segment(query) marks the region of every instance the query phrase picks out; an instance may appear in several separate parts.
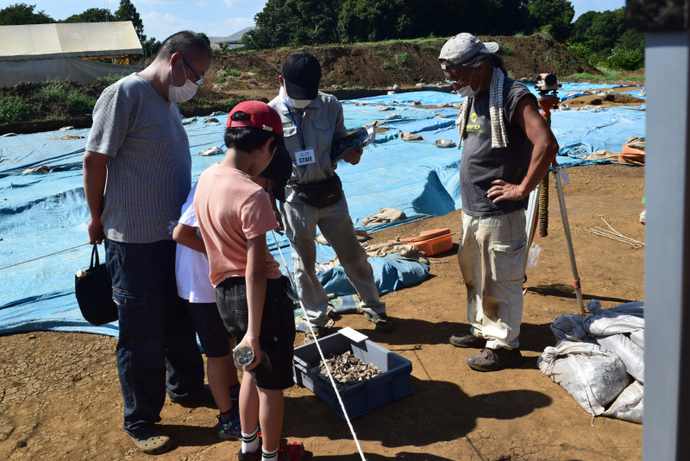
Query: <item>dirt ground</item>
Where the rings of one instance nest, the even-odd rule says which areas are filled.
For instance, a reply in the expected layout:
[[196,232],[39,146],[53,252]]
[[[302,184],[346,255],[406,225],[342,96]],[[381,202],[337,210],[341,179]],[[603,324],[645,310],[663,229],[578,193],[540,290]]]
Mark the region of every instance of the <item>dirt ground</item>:
[[[294,51],[305,51],[317,57],[322,68],[321,88],[326,89],[333,86],[371,88],[386,88],[395,84],[405,87],[413,86],[418,83],[434,84],[443,82],[444,78],[438,63],[438,55],[446,39],[421,41],[417,43],[397,41],[350,45],[335,45],[308,47],[298,49],[259,50],[250,52],[230,53],[216,52],[206,88],[214,91],[227,92],[251,89],[270,89],[276,87],[281,63]],[[498,53],[504,60],[506,68],[512,78],[533,81],[538,73],[551,72],[561,77],[586,72],[596,76],[602,74],[584,60],[569,52],[565,46],[554,40],[537,35],[527,37],[497,36],[479,36],[484,42],[495,41],[504,46]],[[235,76],[228,74],[227,70],[239,70],[242,74]]]
[[[556,344],[548,325],[558,316],[577,311],[565,239],[552,180],[549,236],[535,240],[543,248],[538,267],[529,270],[520,344],[526,361],[519,368],[490,373],[473,372],[463,361],[477,350],[453,348],[446,340],[452,333],[466,330],[465,291],[454,251],[432,259],[430,276],[418,285],[383,296],[396,328],[391,334],[378,334],[361,315],[344,315],[335,323],[339,327],[350,326],[412,362],[412,395],[377,408],[352,422],[368,460],[396,459],[421,461],[624,460],[641,460],[642,426],[608,418],[593,419],[567,393],[538,370],[536,361],[545,347]],[[75,333],[37,332],[0,337],[0,459],[17,460],[141,460],[150,458],[140,453],[122,430],[122,401],[115,365],[115,338]],[[598,298],[605,307],[643,299],[643,250],[585,232],[586,227],[604,226],[600,214],[621,234],[644,241],[644,227],[638,222],[644,194],[644,167],[599,165],[568,169],[571,181],[564,189],[574,246],[585,299]],[[286,392],[286,415],[283,434],[288,440],[301,439],[313,460],[357,460],[356,448],[345,422],[336,416],[332,408],[304,388],[293,387]],[[175,448],[158,459],[181,461],[234,459],[241,443],[220,441],[215,435],[215,409],[207,408],[188,409],[167,401],[162,411],[161,427],[175,438]],[[449,227],[456,243],[460,240],[459,211],[376,233],[371,244],[400,236],[416,236],[421,230]],[[299,333],[295,345],[300,345],[303,337]]]
[[[585,95],[578,97],[569,99],[560,104],[563,106],[575,107],[592,106],[604,106],[608,107],[623,106],[639,106],[645,103],[645,99],[628,94],[619,94],[622,92],[627,92],[644,90],[645,86],[637,86],[633,87],[628,86],[609,89],[599,89],[587,91]],[[601,96],[600,91],[609,92]],[[639,95],[644,93],[640,91]]]

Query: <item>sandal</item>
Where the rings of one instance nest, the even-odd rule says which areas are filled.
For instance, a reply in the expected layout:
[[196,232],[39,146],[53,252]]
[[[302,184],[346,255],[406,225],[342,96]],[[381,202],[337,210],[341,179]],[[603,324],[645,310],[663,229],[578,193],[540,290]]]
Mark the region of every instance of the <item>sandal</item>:
[[162,431],[153,425],[151,428],[144,431],[138,436],[128,434],[134,442],[138,449],[144,453],[149,454],[161,454],[171,449],[173,445],[173,440]]
[[331,330],[334,326],[335,322],[333,319],[329,319],[324,326],[312,326],[313,334],[311,329],[307,328],[304,335],[304,343],[306,344],[314,341],[320,338],[327,336],[332,333]]

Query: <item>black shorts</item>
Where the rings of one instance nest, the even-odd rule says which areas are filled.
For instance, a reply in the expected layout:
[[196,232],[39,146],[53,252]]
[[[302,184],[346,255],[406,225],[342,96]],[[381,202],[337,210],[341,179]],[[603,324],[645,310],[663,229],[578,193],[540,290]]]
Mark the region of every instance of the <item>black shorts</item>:
[[192,303],[186,300],[189,311],[203,350],[207,357],[219,358],[228,356],[230,353],[230,335],[224,326],[216,303]]
[[[294,385],[292,363],[293,363],[295,331],[293,304],[286,292],[289,281],[284,276],[279,279],[268,279],[260,332],[259,341],[262,351],[262,362],[249,372],[254,373],[254,381],[257,387],[272,390],[286,389]],[[247,330],[248,322],[248,309],[245,277],[230,277],[219,284],[216,288],[216,297],[219,312],[227,329],[237,344],[241,342]]]

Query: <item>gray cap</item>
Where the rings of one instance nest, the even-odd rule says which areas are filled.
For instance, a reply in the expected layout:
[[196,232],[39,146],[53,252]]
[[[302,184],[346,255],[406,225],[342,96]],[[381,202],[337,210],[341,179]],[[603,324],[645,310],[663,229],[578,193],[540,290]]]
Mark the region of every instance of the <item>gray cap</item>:
[[499,45],[495,42],[490,42],[484,43],[469,33],[461,33],[448,40],[444,45],[439,56],[439,61],[447,61],[452,65],[456,65],[461,64],[473,57],[478,53],[494,53],[499,50]]

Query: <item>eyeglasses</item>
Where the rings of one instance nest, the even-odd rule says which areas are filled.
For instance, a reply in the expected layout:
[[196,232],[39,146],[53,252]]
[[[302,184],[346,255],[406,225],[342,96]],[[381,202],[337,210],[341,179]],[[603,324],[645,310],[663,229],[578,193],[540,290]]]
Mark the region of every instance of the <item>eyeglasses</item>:
[[466,75],[457,80],[444,79],[446,80],[444,81],[452,85],[458,85],[469,79],[471,80],[471,79],[474,74],[473,72],[472,74],[468,75]]
[[198,79],[199,80],[197,80],[193,82],[197,85],[200,85],[203,81],[203,77],[200,76],[199,73],[194,70],[190,64],[186,61],[182,55],[180,55],[181,58],[184,64],[186,64],[187,68],[188,66],[193,73],[194,71],[194,73]]

